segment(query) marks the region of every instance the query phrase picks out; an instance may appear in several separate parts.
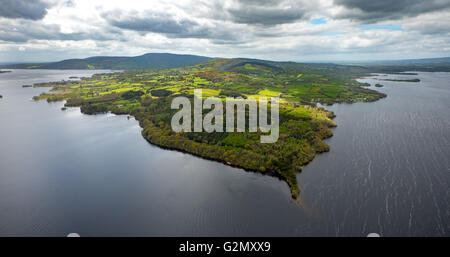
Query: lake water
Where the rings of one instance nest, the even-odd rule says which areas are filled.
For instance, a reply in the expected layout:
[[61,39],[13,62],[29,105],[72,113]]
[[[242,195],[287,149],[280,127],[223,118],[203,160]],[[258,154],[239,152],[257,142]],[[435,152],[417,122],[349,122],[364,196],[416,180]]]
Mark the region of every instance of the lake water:
[[[21,88],[25,84],[67,79],[71,76],[87,76],[101,71],[14,70],[0,75],[0,146],[0,236],[63,236],[74,232],[86,236],[364,236],[373,232],[386,236],[450,236],[450,73],[420,73],[421,83],[381,82],[385,87],[377,89],[388,94],[388,98],[372,103],[342,104],[326,107],[336,113],[338,126],[330,140],[331,152],[319,156],[298,175],[301,191],[301,204],[291,201],[287,184],[275,178],[245,171],[177,152],[164,150],[147,143],[140,134],[141,129],[135,120],[109,114],[90,116],[81,114],[78,107],[61,112],[62,103],[33,102],[31,97],[49,89],[41,88]],[[372,84],[380,81],[366,79]]]

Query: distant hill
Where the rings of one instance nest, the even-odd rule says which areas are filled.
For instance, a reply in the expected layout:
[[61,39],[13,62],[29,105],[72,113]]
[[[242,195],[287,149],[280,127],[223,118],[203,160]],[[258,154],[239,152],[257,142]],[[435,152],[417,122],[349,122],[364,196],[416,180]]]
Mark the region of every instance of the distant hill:
[[[0,68],[23,69],[101,69],[124,70],[163,69],[175,68],[187,66],[199,65],[199,67],[212,66],[220,70],[242,73],[253,74],[258,70],[259,73],[266,71],[276,73],[288,72],[333,74],[339,76],[361,76],[371,73],[390,73],[410,71],[441,71],[450,72],[450,57],[440,58],[377,61],[332,63],[313,63],[291,62],[281,62],[265,60],[244,58],[225,59],[221,59],[192,55],[182,55],[166,53],[149,53],[140,56],[130,57],[109,57],[105,56],[91,57],[83,59],[69,59],[58,62],[46,63],[6,64],[0,66]],[[252,69],[253,66],[259,69]]]
[[350,78],[364,76],[376,70],[374,68],[370,68],[360,65],[342,65],[330,63],[309,63],[287,62],[279,62],[256,59],[238,58],[234,59],[216,59],[197,65],[200,69],[210,67],[219,70],[250,75],[255,75],[270,76],[269,74],[291,73],[304,74],[312,74],[325,75],[333,77]]
[[415,59],[411,59],[395,60],[375,61],[372,63],[381,64],[435,64],[450,63],[450,57],[443,57],[441,58],[433,58]]
[[1,65],[0,68],[25,69],[104,69],[123,70],[146,69],[164,69],[195,65],[212,59],[213,58],[193,55],[183,55],[164,53],[150,53],[139,56],[131,57],[111,57],[105,56],[91,57],[83,59],[70,59],[57,62],[47,63],[33,63],[6,65]]
[[450,57],[445,57],[441,58],[435,58],[415,59],[393,60],[372,61],[362,62],[353,62],[352,64],[365,67],[369,69],[374,72],[397,72],[414,71],[437,72],[450,72]]
[[372,73],[401,73],[407,75],[417,75],[414,73],[406,74],[407,71],[440,72],[450,72],[450,58],[435,58],[423,59],[367,62],[340,64],[332,63],[311,63],[289,62],[281,62],[255,59],[239,58],[233,59],[215,59],[196,65],[201,68],[211,67],[220,70],[251,75],[260,75],[265,76],[270,74],[289,73],[326,75],[337,78],[346,79],[366,76]]

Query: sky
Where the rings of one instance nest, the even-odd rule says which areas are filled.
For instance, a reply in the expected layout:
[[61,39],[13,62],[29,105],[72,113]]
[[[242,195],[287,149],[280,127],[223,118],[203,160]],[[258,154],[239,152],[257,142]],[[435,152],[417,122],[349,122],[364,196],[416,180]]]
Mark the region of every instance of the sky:
[[134,56],[152,52],[162,52],[231,58],[240,57],[285,61],[338,61],[408,59],[450,56],[450,0],[248,0],[149,0],[145,1],[129,0],[124,1],[110,0],[0,0],[0,63],[13,62],[44,62],[93,56]]

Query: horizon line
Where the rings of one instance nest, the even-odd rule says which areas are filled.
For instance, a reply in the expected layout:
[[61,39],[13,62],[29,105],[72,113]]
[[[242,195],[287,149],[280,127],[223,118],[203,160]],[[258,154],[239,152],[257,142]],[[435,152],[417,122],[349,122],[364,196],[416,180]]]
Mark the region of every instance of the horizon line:
[[124,57],[129,58],[138,57],[150,54],[159,54],[180,55],[195,56],[208,58],[213,59],[250,59],[267,61],[276,62],[284,62],[307,63],[354,63],[377,62],[381,62],[404,61],[425,60],[440,59],[450,58],[450,56],[432,57],[415,58],[395,59],[343,59],[315,60],[311,59],[299,60],[278,60],[268,59],[253,57],[212,57],[203,55],[182,53],[160,52],[148,52],[143,54],[137,55],[101,55],[89,56],[81,58],[71,58],[39,62],[27,61],[0,62],[0,64],[4,65],[21,64],[36,64],[53,63],[60,62],[68,60],[82,60],[91,58],[95,58],[106,57],[104,58]]

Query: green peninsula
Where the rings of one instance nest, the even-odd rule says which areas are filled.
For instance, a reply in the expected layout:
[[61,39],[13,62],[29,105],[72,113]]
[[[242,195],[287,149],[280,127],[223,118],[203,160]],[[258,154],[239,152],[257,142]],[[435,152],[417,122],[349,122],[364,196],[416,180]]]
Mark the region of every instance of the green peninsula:
[[[163,148],[177,150],[244,169],[274,176],[286,181],[294,199],[299,196],[296,174],[319,153],[329,151],[329,146],[322,140],[332,136],[331,128],[337,125],[332,120],[334,114],[315,104],[329,105],[335,103],[370,102],[385,97],[384,94],[362,87],[364,85],[352,79],[360,76],[361,72],[345,66],[333,65],[312,65],[292,63],[282,63],[245,59],[215,59],[196,65],[187,67],[158,70],[129,71],[107,74],[98,74],[90,78],[83,78],[79,81],[69,81],[42,83],[34,86],[47,86],[53,88],[48,92],[34,97],[35,101],[45,99],[49,102],[66,100],[65,107],[80,106],[83,113],[92,114],[109,112],[134,116],[143,129],[142,134],[147,141]],[[280,97],[280,129],[279,140],[272,144],[260,144],[261,132],[225,133],[174,133],[171,128],[171,118],[179,110],[172,110],[170,106],[173,98],[177,96],[193,97],[193,89],[203,89],[203,97],[215,96],[223,100],[227,97]],[[210,111],[205,109],[204,115]]]

